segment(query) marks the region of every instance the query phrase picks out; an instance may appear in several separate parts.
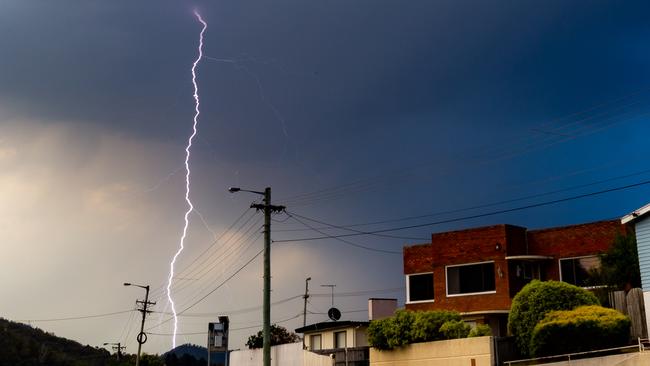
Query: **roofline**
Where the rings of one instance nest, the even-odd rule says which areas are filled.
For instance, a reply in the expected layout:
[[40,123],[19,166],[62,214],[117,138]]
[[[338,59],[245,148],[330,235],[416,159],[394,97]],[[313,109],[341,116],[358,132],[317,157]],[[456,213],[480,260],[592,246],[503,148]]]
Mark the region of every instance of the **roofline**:
[[593,225],[605,223],[614,223],[620,221],[617,219],[603,219],[605,220],[601,220],[584,223],[566,225],[562,226],[550,227],[538,229],[528,230],[529,233],[534,233],[547,231],[560,230],[576,227]]
[[644,206],[638,209],[627,215],[623,216],[620,220],[621,224],[626,224],[630,222],[634,221],[649,213],[650,213],[650,203],[649,203]]
[[293,330],[297,333],[304,333],[312,331],[329,330],[333,329],[342,328],[361,326],[368,326],[370,322],[366,321],[337,321],[335,322],[331,321],[327,321],[304,326]]

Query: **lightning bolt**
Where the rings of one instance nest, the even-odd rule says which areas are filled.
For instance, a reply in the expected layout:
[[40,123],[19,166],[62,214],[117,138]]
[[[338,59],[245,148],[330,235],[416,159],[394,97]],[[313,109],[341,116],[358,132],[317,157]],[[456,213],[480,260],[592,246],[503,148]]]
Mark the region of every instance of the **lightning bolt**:
[[193,95],[195,102],[195,114],[193,120],[192,134],[190,136],[185,151],[186,152],[184,165],[186,173],[185,176],[186,180],[185,201],[187,202],[188,208],[184,216],[184,226],[178,251],[175,254],[170,264],[170,270],[167,287],[167,297],[171,305],[174,322],[172,343],[174,349],[176,346],[176,336],[178,325],[178,319],[174,301],[171,296],[171,291],[172,281],[174,274],[174,268],[176,260],[183,250],[189,224],[189,216],[195,208],[190,199],[190,175],[191,171],[189,166],[190,154],[193,140],[197,133],[198,118],[200,114],[200,102],[198,92],[198,86],[196,80],[196,68],[203,55],[203,40],[204,34],[207,28],[207,24],[200,15],[197,10],[194,10],[194,14],[198,21],[202,24],[202,28],[199,37],[198,55],[191,68],[192,80],[194,91]]

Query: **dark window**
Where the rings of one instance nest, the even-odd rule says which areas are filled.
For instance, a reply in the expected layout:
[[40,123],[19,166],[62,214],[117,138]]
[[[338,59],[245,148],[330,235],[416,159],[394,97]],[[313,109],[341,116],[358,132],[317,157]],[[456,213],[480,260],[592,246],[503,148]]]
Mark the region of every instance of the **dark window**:
[[590,256],[588,257],[566,259],[560,259],[561,280],[568,283],[578,286],[585,287],[600,285],[600,283],[595,283],[592,272],[600,268],[600,259],[596,256]]
[[425,274],[414,274],[408,276],[408,294],[409,296],[408,301],[410,302],[419,301],[423,301],[434,300],[433,273],[427,273]]
[[494,262],[474,264],[458,266],[447,267],[447,294],[452,295],[489,292],[495,291],[495,287]]
[[345,348],[347,347],[346,340],[347,336],[347,332],[345,331],[341,331],[339,332],[335,332],[334,335],[334,348]]

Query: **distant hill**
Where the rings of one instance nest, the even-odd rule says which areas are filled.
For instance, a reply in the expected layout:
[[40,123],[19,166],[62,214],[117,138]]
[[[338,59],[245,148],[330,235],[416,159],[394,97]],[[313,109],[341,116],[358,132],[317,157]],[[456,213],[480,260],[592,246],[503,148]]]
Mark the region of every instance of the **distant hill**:
[[[169,351],[163,355],[167,365],[172,366],[178,365],[189,366],[198,365],[205,366],[207,362],[207,351],[206,347],[192,344],[183,344]],[[211,365],[224,365],[224,355],[219,353],[213,353],[211,356]]]
[[103,349],[99,349],[57,336],[26,324],[19,323],[0,318],[0,366],[22,366],[37,365],[60,366],[110,365],[110,353]]

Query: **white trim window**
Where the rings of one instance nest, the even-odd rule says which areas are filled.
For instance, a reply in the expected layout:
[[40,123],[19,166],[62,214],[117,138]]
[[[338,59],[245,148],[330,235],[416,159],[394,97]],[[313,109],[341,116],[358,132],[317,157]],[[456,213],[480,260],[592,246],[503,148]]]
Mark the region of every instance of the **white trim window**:
[[560,280],[580,287],[594,287],[603,284],[595,283],[592,273],[600,268],[601,264],[600,259],[597,255],[589,255],[591,256],[586,256],[567,258],[562,258],[558,260],[560,273]]
[[321,334],[312,334],[314,335],[310,335],[310,349],[315,351],[316,350],[321,350],[322,348],[322,338]]
[[419,273],[406,275],[407,303],[431,302],[434,301],[434,293],[433,272],[428,272],[424,273]]
[[334,332],[333,336],[334,340],[334,347],[335,349],[342,348],[346,348],[347,346],[347,330],[342,330],[344,331],[340,331]]
[[448,297],[481,294],[487,294],[496,293],[495,278],[495,268],[494,261],[485,261],[487,262],[472,263],[446,266],[446,293]]

